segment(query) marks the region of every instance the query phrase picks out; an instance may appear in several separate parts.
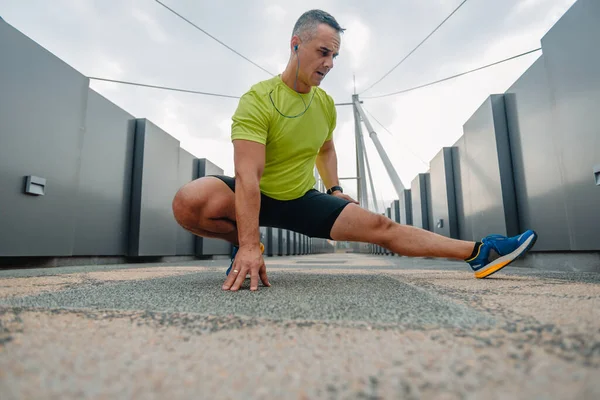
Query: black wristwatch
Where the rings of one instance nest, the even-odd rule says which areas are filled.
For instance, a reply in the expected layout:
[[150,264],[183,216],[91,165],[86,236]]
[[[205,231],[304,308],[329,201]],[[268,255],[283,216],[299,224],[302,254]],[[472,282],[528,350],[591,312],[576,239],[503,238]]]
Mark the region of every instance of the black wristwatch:
[[341,186],[334,186],[327,190],[327,194],[330,195],[334,192],[337,191],[339,191],[343,193],[343,190]]

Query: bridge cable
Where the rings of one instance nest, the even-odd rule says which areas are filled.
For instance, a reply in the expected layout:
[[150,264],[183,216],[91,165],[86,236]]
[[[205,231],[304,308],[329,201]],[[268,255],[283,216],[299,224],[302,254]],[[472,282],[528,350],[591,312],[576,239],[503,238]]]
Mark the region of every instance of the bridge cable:
[[188,23],[225,47],[254,65],[270,75],[274,76],[276,75],[272,73],[248,58],[229,46],[210,34],[206,31],[195,24],[177,12],[160,1],[158,0],[154,0],[159,4]]
[[110,79],[106,78],[92,77],[87,77],[91,80],[95,80],[102,81],[111,82],[129,85],[145,87],[166,90],[182,92],[202,95],[222,97],[239,99],[241,96],[237,96],[222,94],[214,93],[198,91],[194,90],[184,89],[162,86],[146,84],[133,82]]
[[446,81],[462,76],[484,69],[527,55],[539,51],[543,48],[537,48],[511,57],[467,71],[438,80],[421,85],[398,91],[382,95],[361,97],[364,99],[373,99],[391,96],[405,93],[426,87]]
[[426,41],[449,19],[465,4],[467,0],[463,0],[457,7],[428,35],[397,64],[381,78],[366,89],[361,92],[361,94],[364,93],[380,82],[399,66],[407,59]]

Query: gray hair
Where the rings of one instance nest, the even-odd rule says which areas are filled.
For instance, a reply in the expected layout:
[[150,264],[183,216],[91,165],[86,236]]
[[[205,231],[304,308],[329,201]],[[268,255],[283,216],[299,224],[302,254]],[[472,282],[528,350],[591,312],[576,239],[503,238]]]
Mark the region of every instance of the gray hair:
[[292,36],[297,35],[304,41],[309,42],[313,38],[317,28],[321,24],[326,24],[335,29],[338,33],[342,33],[346,30],[341,27],[332,15],[322,10],[315,9],[306,12],[299,17],[293,29]]

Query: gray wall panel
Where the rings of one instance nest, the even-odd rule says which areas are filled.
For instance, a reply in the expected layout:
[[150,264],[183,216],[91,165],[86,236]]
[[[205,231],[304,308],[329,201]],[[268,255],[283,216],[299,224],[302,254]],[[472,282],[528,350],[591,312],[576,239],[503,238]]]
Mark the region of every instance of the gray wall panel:
[[430,230],[430,208],[428,201],[430,200],[429,179],[429,173],[421,173],[414,178],[411,184],[411,197],[412,209],[413,225],[426,230]]
[[[466,156],[466,148],[464,136],[462,136],[455,144],[452,148],[452,156],[453,176],[455,191],[455,197],[457,228],[457,238],[464,240],[472,240],[473,236],[470,219],[471,219],[470,211],[470,196],[466,195],[469,193],[469,179],[468,170],[461,165],[461,159]],[[437,220],[433,218],[432,223],[435,224]],[[433,182],[433,174],[429,179]],[[432,185],[433,192],[433,183]]]
[[394,222],[399,223],[400,223],[400,202],[399,200],[395,200],[391,203],[390,207],[391,211],[391,215],[390,217]]
[[595,185],[592,172],[594,165],[600,165],[600,115],[598,111],[600,102],[600,52],[597,51],[600,34],[600,2],[596,0],[578,0],[550,30],[542,40],[546,65],[551,84],[552,95],[556,105],[556,114],[558,121],[558,144],[562,176],[564,180],[567,210],[572,250],[600,250],[600,214],[597,209],[600,202],[600,187]]
[[424,210],[421,201],[427,195],[424,193],[422,193],[422,174],[418,174],[411,182],[411,189],[413,217],[413,226],[423,228],[424,222],[428,218],[423,216],[423,212],[427,212],[426,207]]
[[[430,173],[428,172],[425,177],[425,186],[427,195],[427,199],[426,202],[428,210],[427,217],[428,223],[428,227],[427,229],[431,231],[433,230],[433,222],[432,205],[431,207],[432,201],[431,192]],[[457,221],[458,223],[458,218]]]
[[89,255],[114,255],[123,256],[127,255],[129,230],[134,139],[136,122],[134,117],[92,90],[89,90],[86,117],[86,124],[81,160],[81,169],[77,199],[74,255],[82,256]]
[[280,247],[280,233],[281,229],[277,228],[272,228],[273,242],[273,255],[276,256],[280,255],[281,250]]
[[444,154],[442,148],[434,157],[430,162],[430,174],[432,197],[433,225],[433,232],[449,237],[450,233],[448,225],[448,218],[449,220],[446,187],[446,179],[444,163]]
[[456,192],[454,179],[453,160],[453,153],[452,148],[447,147],[442,150],[444,156],[443,158],[446,189],[445,187],[447,209],[448,213],[448,219],[447,223],[449,228],[449,235],[453,238],[458,238],[458,221],[456,213]]
[[281,255],[285,256],[288,255],[289,250],[288,249],[289,231],[282,229],[280,233],[281,243],[281,248],[280,246],[281,251]]
[[568,222],[565,205],[565,187],[561,172],[559,152],[556,136],[557,132],[554,113],[555,108],[551,98],[544,57],[542,55],[505,94],[505,103],[509,132],[520,226],[521,230],[534,229],[539,235],[535,250],[569,250],[570,244]]
[[[181,148],[179,150],[178,179],[178,188],[183,186],[188,183],[197,178],[198,172],[198,158]],[[176,255],[195,255],[196,253],[195,247],[196,239],[196,235],[193,234],[177,224],[176,251]]]
[[177,232],[178,226],[173,216],[172,207],[172,200],[178,188],[179,141],[166,133],[146,119],[138,119],[136,125],[134,168],[132,192],[130,254],[134,256],[159,256],[176,255]]
[[470,197],[470,208],[465,208],[465,223],[470,223],[470,230],[473,235],[466,240],[479,240],[490,233],[506,235],[506,226],[501,202],[502,194],[497,152],[495,144],[494,121],[492,98],[488,96],[486,100],[464,125],[465,151],[459,151],[461,169],[468,173],[468,191],[463,193],[463,197]]
[[271,242],[269,238],[271,234],[270,233],[271,228],[269,227],[259,227],[260,241],[261,242],[262,242],[265,247],[264,253],[263,253],[265,256],[270,255],[272,255],[272,246]]
[[276,256],[280,254],[280,228],[273,228],[269,227],[267,230],[268,236],[267,238],[269,251],[266,255],[272,256]]
[[454,238],[458,238],[457,218],[455,194],[455,181],[454,174],[452,148],[444,147],[433,159],[430,164],[431,207],[432,225],[432,231],[445,236]]
[[[197,236],[196,239],[196,255],[199,256],[226,255],[230,255],[232,251],[232,244],[224,240],[212,238],[204,238]],[[223,169],[206,159],[204,158],[198,160],[198,177],[204,177],[208,175],[218,175],[223,174]],[[266,246],[266,241],[262,243]]]
[[[389,218],[392,218],[392,212],[391,207],[386,207],[385,210],[385,216]],[[384,252],[385,254],[389,254],[389,250],[385,249]]]
[[399,200],[400,219],[400,223],[406,225],[413,225],[412,212],[412,200],[411,189],[405,189],[402,194],[401,198]]
[[286,246],[287,244],[285,241],[285,230],[281,229],[277,229],[278,243],[278,251],[277,255],[281,256],[285,254],[286,250]]
[[[516,200],[512,183],[512,164],[510,159],[504,102],[503,95],[491,95],[464,125],[464,148],[459,149],[461,182],[462,186],[463,210],[465,218],[464,223],[471,225],[466,229],[471,231],[473,236],[464,238],[470,240],[478,240],[489,234],[515,235],[518,231],[518,226],[516,210]],[[470,198],[470,203],[464,201],[465,196]],[[468,188],[464,187],[466,174]]]
[[[70,256],[73,251],[76,202],[88,91],[88,79],[3,21],[0,21],[0,188],[0,256]],[[33,196],[24,194],[24,178],[31,175],[47,179],[44,196]]]
[[506,114],[504,96],[500,95],[491,97],[494,120],[494,131],[495,135],[502,197],[501,202],[504,212],[504,218],[506,226],[506,231],[508,236],[516,236],[519,232],[519,228],[517,206],[514,182],[514,176]]

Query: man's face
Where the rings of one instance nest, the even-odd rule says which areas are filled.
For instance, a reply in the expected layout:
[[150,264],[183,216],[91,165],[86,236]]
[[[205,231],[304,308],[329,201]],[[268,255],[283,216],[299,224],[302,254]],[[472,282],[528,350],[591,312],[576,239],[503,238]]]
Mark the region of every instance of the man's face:
[[340,48],[340,37],[338,32],[333,28],[326,24],[320,24],[312,40],[308,42],[301,42],[298,49],[298,55],[300,59],[300,69],[298,79],[305,84],[309,86],[319,86],[327,73],[334,67],[334,58],[338,55]]

